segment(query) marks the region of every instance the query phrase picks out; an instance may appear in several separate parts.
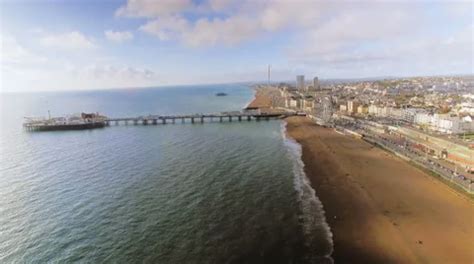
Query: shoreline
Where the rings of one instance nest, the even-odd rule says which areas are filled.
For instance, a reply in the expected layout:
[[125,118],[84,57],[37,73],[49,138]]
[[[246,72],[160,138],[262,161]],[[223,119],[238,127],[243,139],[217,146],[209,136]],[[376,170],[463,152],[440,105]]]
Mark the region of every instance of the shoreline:
[[261,109],[268,109],[272,108],[272,101],[271,97],[273,96],[270,94],[274,92],[274,90],[265,88],[254,87],[250,87],[250,89],[254,90],[254,97],[247,105],[244,109],[248,110]]
[[334,250],[332,256],[336,263],[415,263],[420,262],[439,263],[470,263],[474,258],[470,250],[474,235],[472,220],[474,216],[473,204],[448,191],[442,186],[432,181],[431,176],[408,163],[364,141],[339,134],[329,129],[318,126],[306,117],[292,117],[287,119],[287,135],[302,146],[302,158],[306,175],[309,179],[312,187],[323,204],[328,223],[333,234]]
[[257,90],[256,88],[252,86],[248,86],[248,87],[253,93],[253,95],[251,99],[244,105],[242,109],[247,109],[252,102],[256,100],[257,96]]
[[[310,179],[306,175],[301,144],[288,135],[287,126],[287,122],[282,119],[281,127],[281,131],[284,144],[288,151],[293,165],[294,188],[298,195],[301,213],[301,218],[305,239],[304,243],[306,247],[310,252],[309,254],[314,261],[318,260],[318,263],[334,263],[332,256],[334,250],[333,235],[330,227],[327,221],[323,204],[316,194],[315,190],[311,185]],[[317,251],[311,250],[315,248],[319,249]]]

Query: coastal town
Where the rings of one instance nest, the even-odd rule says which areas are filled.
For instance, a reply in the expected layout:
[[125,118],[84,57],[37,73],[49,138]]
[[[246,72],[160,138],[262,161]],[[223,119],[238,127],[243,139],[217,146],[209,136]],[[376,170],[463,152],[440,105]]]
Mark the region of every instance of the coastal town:
[[368,81],[345,81],[321,82],[316,76],[309,82],[305,82],[304,76],[298,75],[295,83],[263,84],[258,86],[257,92],[263,97],[249,106],[265,108],[294,110],[304,112],[319,125],[332,127],[339,132],[359,137],[385,148],[439,175],[451,184],[468,192],[473,193],[474,173],[474,76],[450,77],[421,77],[397,79],[387,79]]
[[0,0],[0,117],[0,263],[181,263],[362,264],[474,264],[474,0],[363,1],[351,0],[117,0],[109,1],[63,0]]
[[334,251],[332,256],[336,263],[472,263],[472,200],[474,177],[472,169],[474,165],[473,132],[473,77],[433,77],[364,81],[324,82],[316,78],[306,83],[303,76],[298,76],[296,82],[256,84],[256,98],[248,107],[268,112],[278,109],[292,110],[307,116],[294,116],[286,118],[286,135],[301,145],[305,173],[324,207],[326,219],[333,235]]

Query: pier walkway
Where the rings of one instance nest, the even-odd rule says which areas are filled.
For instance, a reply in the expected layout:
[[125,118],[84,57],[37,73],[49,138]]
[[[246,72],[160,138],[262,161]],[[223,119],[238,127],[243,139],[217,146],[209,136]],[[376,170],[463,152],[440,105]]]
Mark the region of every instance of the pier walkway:
[[184,123],[193,123],[216,122],[246,121],[250,121],[255,120],[255,121],[285,118],[286,117],[296,115],[298,114],[295,112],[282,111],[265,113],[259,112],[240,112],[238,111],[234,112],[226,112],[211,114],[174,115],[166,115],[162,116],[158,115],[154,115],[134,117],[105,118],[105,125],[109,126],[113,124],[117,125],[124,124],[142,125],[173,124],[177,122]]

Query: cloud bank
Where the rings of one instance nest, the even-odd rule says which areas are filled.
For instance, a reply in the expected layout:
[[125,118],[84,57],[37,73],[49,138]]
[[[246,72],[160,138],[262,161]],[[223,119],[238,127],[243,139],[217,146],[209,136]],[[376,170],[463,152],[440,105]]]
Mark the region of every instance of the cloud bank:
[[[247,0],[211,0],[197,3],[189,0],[172,1],[130,0],[116,11],[116,17],[141,18],[148,19],[138,30],[156,37],[161,41],[177,41],[185,46],[195,48],[211,48],[217,46],[236,46],[248,43],[255,43],[272,34],[287,34],[288,43],[285,56],[291,63],[303,65],[328,65],[333,68],[350,67],[365,61],[372,66],[376,63],[409,60],[414,57],[429,64],[432,56],[439,58],[450,57],[467,67],[472,56],[472,40],[466,38],[472,35],[472,4],[468,2],[438,2],[432,4],[445,11],[434,15],[432,10],[426,8],[426,3],[420,2],[343,1],[275,0],[271,1]],[[442,19],[448,21],[465,19],[471,22],[465,29],[446,35],[433,26],[433,21]],[[426,51],[436,51],[440,53],[431,54]]]
[[43,46],[68,50],[93,49],[97,47],[93,39],[86,36],[80,32],[76,31],[69,32],[60,34],[53,34],[45,36],[40,39],[40,42]]

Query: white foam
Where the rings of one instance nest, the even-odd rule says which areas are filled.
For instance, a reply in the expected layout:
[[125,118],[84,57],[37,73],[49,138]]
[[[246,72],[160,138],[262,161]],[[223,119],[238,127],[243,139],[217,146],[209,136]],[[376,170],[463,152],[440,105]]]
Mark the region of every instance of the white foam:
[[[303,226],[303,231],[306,239],[305,243],[308,248],[313,248],[318,243],[314,240],[320,239],[320,237],[316,237],[317,234],[324,233],[328,244],[329,249],[325,249],[324,256],[328,258],[332,262],[334,261],[330,257],[333,251],[333,244],[332,233],[326,219],[323,205],[317,196],[315,191],[311,186],[310,182],[304,171],[304,164],[302,160],[302,149],[300,144],[293,139],[287,136],[286,129],[286,121],[281,122],[281,134],[284,139],[284,143],[288,150],[290,156],[293,162],[294,182],[294,187],[298,194],[298,201],[301,207],[302,214],[301,218]],[[317,252],[319,256],[321,256],[321,252]]]

